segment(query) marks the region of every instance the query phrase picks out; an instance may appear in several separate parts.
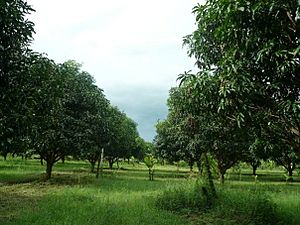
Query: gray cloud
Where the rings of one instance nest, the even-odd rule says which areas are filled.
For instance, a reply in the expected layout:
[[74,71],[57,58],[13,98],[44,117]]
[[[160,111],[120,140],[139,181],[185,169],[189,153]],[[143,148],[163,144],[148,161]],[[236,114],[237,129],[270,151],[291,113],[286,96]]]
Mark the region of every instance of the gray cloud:
[[122,110],[130,117],[138,123],[138,129],[140,134],[144,139],[151,142],[155,134],[155,125],[157,121],[165,118],[167,114],[167,109],[166,102],[168,94],[168,91],[162,88],[153,87],[147,86],[133,86],[127,87],[113,89],[106,92],[107,97],[111,100],[111,103],[118,106]]

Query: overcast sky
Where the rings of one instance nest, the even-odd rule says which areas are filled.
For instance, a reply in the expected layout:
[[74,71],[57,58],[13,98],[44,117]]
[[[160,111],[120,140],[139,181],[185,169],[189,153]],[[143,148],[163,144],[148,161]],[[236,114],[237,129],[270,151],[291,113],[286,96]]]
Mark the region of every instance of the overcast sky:
[[138,129],[141,136],[148,141],[152,141],[155,134],[155,125],[158,119],[166,119],[167,111],[166,101],[169,89],[176,84],[177,75],[193,68],[194,61],[187,56],[186,49],[182,48],[182,37],[191,33],[195,28],[195,18],[191,12],[193,7],[203,0],[153,0],[149,1],[137,0],[86,0],[82,1],[66,0],[29,0],[27,1],[36,11],[30,18],[35,24],[35,35],[32,47],[35,51],[47,53],[49,58],[54,59],[58,64],[71,59],[83,64],[83,69],[95,77],[98,86],[103,89],[107,98],[138,123]]

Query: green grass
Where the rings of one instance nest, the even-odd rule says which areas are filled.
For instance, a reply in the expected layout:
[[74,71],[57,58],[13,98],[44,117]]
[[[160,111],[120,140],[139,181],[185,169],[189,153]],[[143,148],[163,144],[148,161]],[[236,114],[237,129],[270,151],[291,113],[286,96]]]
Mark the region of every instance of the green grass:
[[197,224],[240,224],[247,225],[245,224],[268,225],[279,224],[281,218],[279,218],[277,211],[276,206],[263,189],[246,189],[232,188],[225,186],[217,185],[217,198],[210,197],[208,202],[208,196],[203,194],[202,187],[206,186],[204,182],[190,182],[183,185],[171,186],[158,196],[156,203],[160,208],[185,215],[193,215],[189,217]]
[[38,178],[40,175],[44,170],[44,168],[38,164],[38,161],[28,160],[10,159],[6,161],[1,160],[0,163],[0,184],[3,183],[18,183],[18,182],[22,183],[26,181],[26,180],[31,181]]
[[[0,171],[0,182],[3,184],[0,188],[0,194],[11,193],[5,200],[1,198],[0,203],[4,205],[0,211],[0,223],[9,225],[16,224],[87,224],[112,225],[133,224],[176,224],[184,224],[185,220],[179,216],[166,211],[163,212],[154,206],[154,199],[158,191],[164,188],[167,184],[163,181],[169,177],[175,180],[180,178],[170,170],[161,171],[157,171],[157,179],[153,182],[149,182],[147,169],[143,166],[136,166],[130,170],[124,166],[118,170],[111,171],[105,168],[103,177],[97,180],[95,179],[95,175],[88,172],[89,168],[89,164],[80,162],[66,162],[65,164],[59,163],[54,169],[53,178],[46,182],[37,181],[25,184],[12,184],[15,177],[15,183],[20,183],[22,176],[31,176],[33,171],[43,172],[44,167],[39,165],[39,162],[33,161],[21,162],[17,160],[13,162],[1,162],[2,168]],[[32,168],[25,171],[21,169],[24,165]],[[10,174],[9,178],[1,175]]]
[[271,195],[273,202],[275,202],[277,206],[279,214],[281,218],[284,222],[284,224],[300,224],[300,189],[299,185],[289,185],[278,189],[280,190],[280,191],[276,193],[272,193]]
[[156,189],[159,184],[147,185],[143,182],[135,182],[133,185],[131,181],[111,179],[111,181],[106,178],[101,181],[83,187],[79,185],[65,187],[61,190],[53,190],[43,197],[38,205],[38,210],[27,209],[21,216],[6,224],[34,224],[38,225],[42,224],[46,225],[55,224],[104,224],[118,225],[127,224],[183,224],[184,221],[178,216],[174,216],[167,212],[161,212],[154,207],[152,201],[155,194],[151,189]]
[[[148,181],[148,172],[146,167],[140,164],[130,165],[121,162],[119,169],[109,170],[106,165],[103,175],[99,180],[95,179],[95,174],[89,173],[89,164],[81,161],[68,161],[64,164],[60,162],[55,165],[52,179],[46,182],[40,180],[45,170],[38,160],[30,160],[10,159],[5,162],[0,159],[0,224],[7,225],[56,224],[115,225],[153,225],[210,224],[234,224],[222,216],[230,206],[224,205],[211,213],[200,213],[188,210],[180,214],[161,209],[156,206],[156,198],[171,186],[186,187],[188,183],[193,184],[194,180],[190,175],[188,168],[181,168],[178,172],[175,166],[157,166],[153,182]],[[283,176],[283,171],[258,171],[259,175],[258,182],[254,182],[254,178],[248,172],[243,170],[244,175],[240,178],[237,174],[230,172],[223,188],[230,193],[239,193],[235,201],[239,200],[240,196],[258,190],[268,196],[272,203],[276,204],[276,212],[284,224],[300,224],[300,197],[300,183],[287,184],[282,180],[273,178]]]

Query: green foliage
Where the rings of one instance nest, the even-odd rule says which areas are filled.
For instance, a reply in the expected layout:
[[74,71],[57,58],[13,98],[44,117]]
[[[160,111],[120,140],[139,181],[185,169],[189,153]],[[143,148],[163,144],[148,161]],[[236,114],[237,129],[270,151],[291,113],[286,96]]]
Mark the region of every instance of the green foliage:
[[126,114],[111,106],[100,88],[96,86],[94,78],[86,72],[81,70],[81,65],[74,61],[68,61],[62,64],[57,64],[53,61],[42,55],[36,54],[30,54],[30,66],[28,72],[28,78],[23,89],[23,93],[26,97],[26,103],[27,111],[26,124],[19,124],[19,128],[23,131],[23,146],[17,145],[6,146],[1,150],[1,154],[5,156],[8,152],[12,152],[13,147],[23,153],[29,148],[33,150],[35,154],[39,154],[43,160],[47,161],[46,179],[50,178],[53,165],[59,160],[68,155],[88,159],[94,168],[95,163],[99,158],[101,153],[101,149],[105,148],[106,157],[115,160],[121,157],[131,157],[131,151],[135,146],[135,140],[138,136],[138,134],[135,122],[126,116]]
[[28,70],[29,64],[27,55],[29,51],[29,45],[32,40],[32,36],[34,32],[33,23],[26,18],[33,10],[27,3],[26,1],[18,0],[13,1],[9,0],[2,0],[0,3],[0,25],[1,29],[0,34],[0,112],[0,151],[5,155],[14,148],[23,148],[25,140],[24,133],[27,130],[23,127],[27,125],[28,109],[26,103],[28,99],[25,96],[28,77]]
[[[249,1],[222,1],[208,0],[205,4],[196,6],[194,10],[196,17],[197,28],[192,34],[185,37],[184,43],[188,48],[188,54],[196,58],[200,72],[193,77],[199,81],[203,80],[203,75],[207,74],[218,82],[215,93],[219,96],[217,103],[221,111],[230,112],[230,118],[236,120],[239,126],[248,126],[248,130],[253,129],[256,136],[277,141],[283,143],[287,146],[292,147],[294,151],[299,153],[300,127],[299,95],[300,91],[299,68],[299,18],[299,1],[266,1],[262,0],[253,2]],[[181,76],[182,80],[190,76]],[[192,96],[198,96],[195,91]]]
[[153,168],[157,161],[154,156],[150,155],[146,155],[148,156],[145,156],[144,161],[145,165],[150,169],[154,169]]
[[157,123],[157,132],[156,143],[159,153],[169,159],[185,159],[191,166],[195,161],[199,164],[201,160],[201,156],[208,152],[216,160],[221,182],[223,182],[226,171],[246,156],[253,137],[246,128],[241,126],[231,119],[231,111],[224,111],[219,109],[219,102],[221,99],[218,93],[218,88],[220,83],[216,77],[208,73],[199,73],[197,76],[188,74],[181,75],[181,86],[171,89],[170,96],[168,100],[169,112],[167,120]]
[[26,18],[33,10],[25,1],[19,0],[11,1],[5,0],[0,2],[0,100],[0,153],[5,159],[8,153],[28,155],[29,149],[47,162],[46,179],[50,178],[53,164],[68,155],[72,155],[78,158],[87,158],[93,164],[99,157],[101,148],[106,148],[106,152],[119,157],[128,157],[132,155],[131,151],[135,146],[135,140],[138,136],[135,122],[121,112],[113,113],[109,102],[105,97],[102,90],[96,86],[94,78],[86,72],[81,70],[81,65],[74,61],[70,60],[62,64],[57,64],[42,54],[32,53],[29,49],[29,45],[32,40],[33,28],[34,24]]
[[133,157],[137,158],[140,161],[142,161],[144,157],[148,152],[148,149],[146,141],[142,138],[141,137],[137,137],[135,140],[135,148],[132,149],[132,151]]
[[178,140],[180,138],[179,134],[176,129],[169,120],[164,120],[166,121],[159,121],[156,125],[156,130],[157,134],[154,140],[155,146],[155,154],[158,158],[162,158],[164,160],[166,159],[171,162],[175,161],[179,161],[182,157],[182,149],[180,144]]
[[228,1],[221,1],[209,0],[203,5],[198,4],[193,11],[196,16],[197,29],[191,34],[184,38],[184,43],[188,48],[189,56],[194,57],[200,71],[195,74],[187,72],[179,76],[180,86],[170,90],[170,96],[168,100],[169,114],[166,121],[158,123],[156,142],[160,155],[175,156],[180,159],[199,161],[202,154],[209,152],[216,161],[222,183],[226,171],[240,161],[248,161],[253,167],[253,174],[262,159],[274,158],[285,165],[290,174],[295,167],[295,158],[288,157],[292,151],[299,153],[300,133],[300,117],[299,105],[300,81],[297,75],[299,71],[299,24],[299,5],[297,1]]
[[150,155],[145,156],[144,161],[145,165],[148,167],[149,175],[149,180],[152,181],[154,180],[154,166],[157,162],[157,161],[153,155],[149,154]]
[[109,116],[107,120],[109,126],[107,144],[105,150],[105,157],[109,162],[111,170],[113,165],[120,158],[125,158],[129,159],[133,155],[132,151],[136,148],[136,140],[138,137],[137,124],[123,112],[122,112],[116,107],[110,106],[109,111]]
[[96,162],[99,158],[101,154],[101,149],[105,147],[107,144],[109,136],[108,132],[110,124],[108,123],[109,113],[109,102],[105,97],[103,91],[95,85],[95,81],[93,77],[85,71],[81,71],[81,65],[74,61],[69,60],[61,65],[60,66],[62,73],[69,77],[67,85],[65,104],[65,110],[67,121],[65,128],[69,130],[68,143],[67,149],[70,150],[67,154],[80,157],[89,160],[92,165],[92,172]]
[[41,55],[32,55],[32,63],[30,72],[32,77],[31,81],[28,85],[28,97],[30,96],[32,100],[31,110],[30,125],[28,132],[29,145],[47,162],[47,174],[46,178],[50,178],[53,164],[62,158],[67,155],[80,155],[81,149],[92,149],[96,146],[103,146],[105,130],[107,127],[105,123],[108,105],[109,104],[101,90],[94,83],[92,76],[87,73],[80,70],[80,65],[74,61],[69,61],[59,65]]

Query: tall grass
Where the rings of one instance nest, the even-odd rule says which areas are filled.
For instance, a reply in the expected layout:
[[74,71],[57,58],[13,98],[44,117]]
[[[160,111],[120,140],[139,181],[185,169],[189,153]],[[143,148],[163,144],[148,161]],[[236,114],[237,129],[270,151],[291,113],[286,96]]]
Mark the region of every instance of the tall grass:
[[[297,187],[298,191],[291,191],[289,187],[286,188],[279,192],[271,194],[273,202],[275,202],[277,206],[278,214],[283,222],[283,224],[300,224],[300,188],[297,184],[296,189]],[[290,185],[285,185],[288,186]]]
[[[278,224],[292,224],[296,225],[300,224],[300,219],[298,215],[300,215],[300,200],[299,195],[300,191],[287,193],[288,186],[283,194],[282,187],[269,186],[264,184],[260,185],[254,185],[218,186],[218,196],[209,208],[207,205],[207,200],[201,189],[201,183],[188,182],[183,185],[171,186],[159,195],[155,204],[159,208],[185,215],[194,215],[187,217],[193,220],[198,224],[251,224],[255,225]],[[276,193],[271,190],[278,190]],[[295,188],[300,188],[296,184]]]

